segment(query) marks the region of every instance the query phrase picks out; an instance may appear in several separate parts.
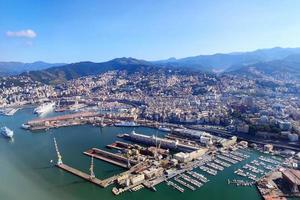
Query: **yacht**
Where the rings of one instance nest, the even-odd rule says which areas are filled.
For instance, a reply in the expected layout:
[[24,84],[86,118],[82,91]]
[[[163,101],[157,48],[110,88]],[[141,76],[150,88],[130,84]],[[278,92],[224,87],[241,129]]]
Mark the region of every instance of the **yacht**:
[[2,127],[0,130],[0,133],[6,137],[11,138],[13,138],[14,132],[10,129],[5,126],[6,127]]
[[140,125],[132,121],[128,122],[130,121],[122,121],[122,122],[114,124],[115,126],[119,126],[122,127],[120,126],[125,127],[136,127],[140,126]]
[[51,102],[49,103],[45,103],[41,105],[34,109],[34,113],[39,114],[37,115],[42,115],[47,113],[53,111],[55,106],[55,102]]

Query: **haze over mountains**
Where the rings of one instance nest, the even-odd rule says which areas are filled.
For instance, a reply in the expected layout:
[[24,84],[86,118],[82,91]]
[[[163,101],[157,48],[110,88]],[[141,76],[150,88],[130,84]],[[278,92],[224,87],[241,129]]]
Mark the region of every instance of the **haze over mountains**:
[[6,62],[6,63],[0,62],[0,75],[13,75],[27,72],[22,74],[30,76],[35,80],[41,81],[47,83],[58,83],[83,76],[94,75],[111,70],[125,70],[130,73],[137,71],[155,70],[156,67],[171,69],[191,70],[195,71],[218,72],[247,75],[255,77],[259,75],[279,76],[281,74],[287,75],[297,79],[300,77],[300,48],[283,48],[277,47],[275,48],[258,50],[250,52],[240,52],[224,54],[202,55],[178,59],[172,58],[166,60],[152,61],[139,60],[134,58],[118,58],[105,62],[98,63],[90,62],[81,62],[69,64],[52,64],[41,62],[37,62],[29,64],[23,63]]
[[38,62],[29,63],[17,62],[0,62],[0,76],[3,76],[16,75],[26,71],[40,70],[56,66],[60,66],[65,64],[63,63],[48,63],[40,61],[36,61]]
[[262,49],[250,52],[239,52],[224,54],[219,53],[211,55],[202,55],[190,57],[179,59],[171,59],[159,61],[155,62],[155,63],[171,65],[184,66],[199,69],[206,71],[211,71],[215,70],[220,71],[224,71],[231,67],[235,66],[248,65],[256,63],[282,59],[290,55],[300,54],[300,48],[284,48],[276,47],[269,49]]

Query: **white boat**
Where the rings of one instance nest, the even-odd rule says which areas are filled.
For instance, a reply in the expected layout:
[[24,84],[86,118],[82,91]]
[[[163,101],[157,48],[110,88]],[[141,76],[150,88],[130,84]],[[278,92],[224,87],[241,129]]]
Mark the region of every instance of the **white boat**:
[[19,109],[20,108],[14,108],[7,110],[4,114],[8,116],[11,116],[15,114]]
[[115,126],[126,127],[136,127],[140,126],[140,125],[132,121],[128,122],[130,121],[122,121],[122,122],[114,124]]
[[159,126],[158,129],[165,132],[171,132],[171,129],[164,126]]
[[2,127],[0,130],[0,133],[6,137],[11,138],[13,138],[14,132],[10,129],[5,126],[6,127]]
[[34,113],[39,114],[37,115],[42,115],[47,113],[53,111],[55,106],[55,102],[51,102],[49,103],[45,103],[41,105],[34,109]]
[[22,128],[25,129],[29,129],[30,127],[30,125],[26,124],[22,124]]

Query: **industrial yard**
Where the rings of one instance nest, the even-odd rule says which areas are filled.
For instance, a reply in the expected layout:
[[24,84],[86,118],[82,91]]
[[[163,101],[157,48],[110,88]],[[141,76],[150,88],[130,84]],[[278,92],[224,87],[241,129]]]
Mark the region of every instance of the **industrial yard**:
[[[52,141],[50,145],[54,147],[55,151],[52,155],[51,164],[59,168],[60,173],[68,174],[84,182],[89,183],[105,191],[109,190],[113,196],[123,196],[132,193],[139,193],[139,191],[158,192],[164,188],[181,195],[185,194],[203,192],[213,184],[228,185],[225,187],[254,190],[265,199],[273,198],[282,199],[299,195],[298,193],[284,192],[269,177],[273,177],[283,165],[288,164],[282,156],[274,156],[273,146],[269,144],[262,146],[240,140],[222,130],[209,131],[210,127],[193,127],[167,123],[161,123],[145,120],[140,120],[124,116],[120,113],[112,115],[108,113],[87,111],[83,112],[55,114],[47,117],[34,118],[24,123],[21,127],[36,135],[42,132],[48,133]],[[86,143],[85,148],[81,148],[80,152],[72,150],[72,160],[69,159],[70,155],[61,141],[61,136],[80,129],[81,141],[88,140],[90,128],[97,130],[103,140],[99,146],[98,142],[92,141]],[[74,163],[74,157],[84,161],[79,165]],[[115,169],[107,174],[107,168]],[[111,136],[111,130],[116,130]],[[60,131],[62,134],[53,134]]]
[[[182,193],[200,190],[225,171],[234,175],[236,178],[223,178],[223,183],[239,187],[255,187],[257,181],[272,172],[276,170],[281,166],[281,162],[280,158],[267,155],[262,155],[253,157],[253,150],[249,149],[246,142],[238,142],[235,137],[223,138],[211,135],[205,132],[185,129],[177,129],[171,133],[160,133],[159,136],[157,130],[155,135],[144,134],[136,131],[134,129],[128,133],[119,133],[113,142],[107,144],[102,148],[94,146],[86,150],[82,153],[90,159],[90,165],[88,169],[83,172],[74,168],[63,162],[58,141],[58,145],[54,138],[58,161],[57,161],[56,166],[61,169],[94,184],[104,188],[110,186],[111,192],[115,195],[120,195],[126,192],[136,192],[140,190],[147,190],[156,192],[159,185],[164,184],[177,192]],[[98,178],[97,174],[94,172],[95,160],[99,160],[124,169],[122,172],[110,176],[104,179]]]
[[[260,199],[261,195],[257,189],[255,180],[263,176],[262,171],[267,172],[274,170],[277,164],[278,156],[262,153],[243,141],[236,141],[235,138],[214,136],[206,132],[193,130],[179,126],[174,126],[173,131],[169,132],[167,128],[149,128],[144,126],[134,127],[124,127],[109,125],[102,127],[89,123],[78,126],[71,125],[59,128],[51,128],[47,131],[39,132],[21,129],[16,133],[16,146],[20,141],[20,137],[28,138],[29,141],[34,141],[34,153],[40,155],[36,157],[28,157],[23,145],[17,153],[27,160],[39,160],[35,165],[45,169],[39,169],[35,174],[42,174],[45,180],[50,181],[56,185],[55,194],[68,190],[82,198],[82,190],[87,190],[89,198],[96,198],[100,195],[108,199],[113,198],[119,199],[140,198],[146,195],[146,199],[159,198],[167,194],[171,195],[165,199],[191,198],[199,195],[211,199],[219,199],[229,191],[235,191],[230,193],[231,199],[240,199],[245,193],[252,199]],[[18,124],[26,122],[22,116],[29,112],[31,121],[35,120],[30,110],[23,109],[17,114]],[[58,150],[62,158],[62,164],[58,164],[57,156],[53,138],[56,138]],[[187,137],[188,133],[192,133],[192,137]],[[50,148],[44,148],[45,142]],[[48,117],[41,119],[50,121]],[[61,117],[50,118],[51,119],[61,119]],[[7,123],[15,124],[15,120]],[[267,145],[265,149],[272,150]],[[210,192],[215,190],[219,192]]]

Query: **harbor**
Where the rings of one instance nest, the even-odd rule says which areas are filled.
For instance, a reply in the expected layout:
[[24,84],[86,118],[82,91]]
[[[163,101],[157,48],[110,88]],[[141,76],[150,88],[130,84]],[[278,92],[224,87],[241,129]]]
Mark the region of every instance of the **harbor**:
[[[45,187],[57,183],[60,185],[69,185],[69,190],[76,194],[80,199],[88,193],[90,198],[97,198],[100,194],[108,199],[115,198],[114,191],[118,194],[118,198],[123,199],[128,199],[134,196],[138,198],[146,195],[145,199],[160,198],[162,193],[170,195],[164,199],[172,199],[191,198],[201,195],[210,199],[219,199],[229,190],[236,187],[237,193],[231,194],[232,199],[240,199],[246,194],[253,199],[261,199],[260,194],[254,185],[247,186],[232,184],[228,184],[227,180],[238,180],[243,178],[233,173],[237,168],[241,168],[246,164],[255,166],[256,161],[266,163],[266,167],[272,164],[261,160],[262,159],[274,162],[266,158],[272,158],[269,156],[259,157],[264,155],[254,150],[245,149],[247,150],[239,149],[229,153],[245,160],[239,161],[226,152],[217,152],[211,155],[206,155],[204,160],[195,160],[192,165],[188,165],[184,168],[176,172],[171,173],[168,179],[163,178],[147,181],[143,183],[137,182],[129,187],[125,187],[126,192],[117,190],[112,191],[117,181],[116,178],[110,177],[117,177],[128,169],[97,158],[95,152],[90,155],[83,154],[94,148],[107,152],[118,154],[122,151],[124,156],[125,149],[132,149],[128,153],[134,158],[134,143],[117,137],[121,133],[131,133],[133,129],[138,133],[140,133],[151,136],[157,133],[156,129],[141,127],[134,128],[126,127],[107,127],[101,128],[91,125],[87,125],[72,127],[65,127],[58,129],[54,129],[43,134],[37,134],[29,132],[13,125],[15,121],[5,117],[4,122],[15,131],[15,142],[2,145],[1,155],[5,157],[3,153],[9,153],[2,147],[13,145],[12,152],[17,151],[17,154],[21,156],[28,161],[35,163],[31,168],[56,165],[57,157],[53,142],[53,137],[55,136],[64,162],[64,166],[68,166],[69,171],[60,167],[42,169],[34,171],[44,177],[39,187]],[[33,139],[35,142],[35,148],[42,157],[28,157],[26,152],[21,144],[25,141],[24,145]],[[24,123],[24,116],[30,116],[29,118],[34,119],[35,117],[30,110],[19,110],[14,117],[19,120],[19,124]],[[150,156],[154,156],[156,152],[155,149],[159,149],[159,143],[157,143],[157,148],[140,148],[141,155]],[[92,156],[94,164],[94,172],[98,185],[90,182],[90,166]],[[208,163],[214,163],[225,168],[222,170],[215,169],[207,165]],[[103,189],[100,184],[102,180],[110,180],[109,187]],[[170,181],[183,189],[182,192],[172,186],[174,184],[168,185],[166,181]],[[56,194],[67,195],[59,186],[55,191]],[[82,187],[82,183],[88,190],[82,193],[78,192],[78,187]],[[215,187],[219,187],[219,194],[213,194],[209,192]],[[44,149],[42,145],[45,142],[51,146],[53,150]],[[160,144],[160,155],[164,158],[166,153]],[[202,170],[202,166],[210,172],[217,172],[214,176]],[[53,194],[45,194],[45,199],[49,198],[53,198]],[[235,164],[228,162],[228,159],[236,161]],[[159,137],[163,136],[165,132],[160,132]],[[85,174],[83,177],[73,174]],[[73,182],[80,182],[81,184],[73,184]],[[31,185],[25,184],[25,189]],[[7,142],[5,139],[0,142]],[[244,180],[250,183],[251,180]],[[224,159],[219,158],[221,155]],[[85,141],[84,145],[81,141]],[[38,162],[34,162],[37,158]],[[186,185],[182,185],[183,181]],[[54,161],[52,164],[50,160]],[[101,151],[100,155],[103,156]],[[107,158],[113,158],[105,156]]]
[[[54,141],[58,161],[56,166],[81,178],[102,187],[106,187],[110,185],[115,185],[112,190],[113,195],[120,195],[127,191],[135,192],[145,188],[147,188],[153,191],[157,191],[156,186],[164,182],[181,193],[184,193],[187,189],[191,191],[195,191],[206,185],[210,181],[206,176],[217,176],[219,171],[221,174],[225,169],[235,167],[235,165],[241,166],[233,172],[236,175],[250,180],[236,179],[227,179],[227,185],[232,184],[236,186],[254,186],[259,180],[279,167],[279,161],[271,158],[260,155],[257,159],[249,160],[250,154],[235,146],[234,150],[227,150],[223,149],[216,152],[212,152],[212,155],[205,154],[208,152],[206,148],[195,145],[181,147],[179,143],[174,144],[171,139],[167,139],[147,136],[142,134],[137,134],[134,130],[131,133],[126,135],[125,138],[135,142],[148,145],[148,147],[144,147],[137,144],[132,144],[120,141],[115,141],[114,143],[106,145],[106,148],[118,150],[120,153],[114,153],[96,148],[89,149],[83,152],[83,153],[91,158],[90,175],[75,169],[62,163],[61,156],[55,138]],[[106,179],[102,180],[96,177],[94,173],[94,158],[126,169],[123,173],[114,175]],[[176,154],[170,159],[169,151],[166,148],[169,147],[176,150],[184,150],[185,153],[181,152]],[[201,170],[204,175],[195,171],[196,169]],[[192,147],[197,149],[191,152]],[[124,138],[122,134],[119,138]],[[240,165],[241,161],[245,164]],[[193,155],[192,159],[188,158]],[[263,169],[258,168],[263,166]],[[265,164],[268,163],[273,165]]]

